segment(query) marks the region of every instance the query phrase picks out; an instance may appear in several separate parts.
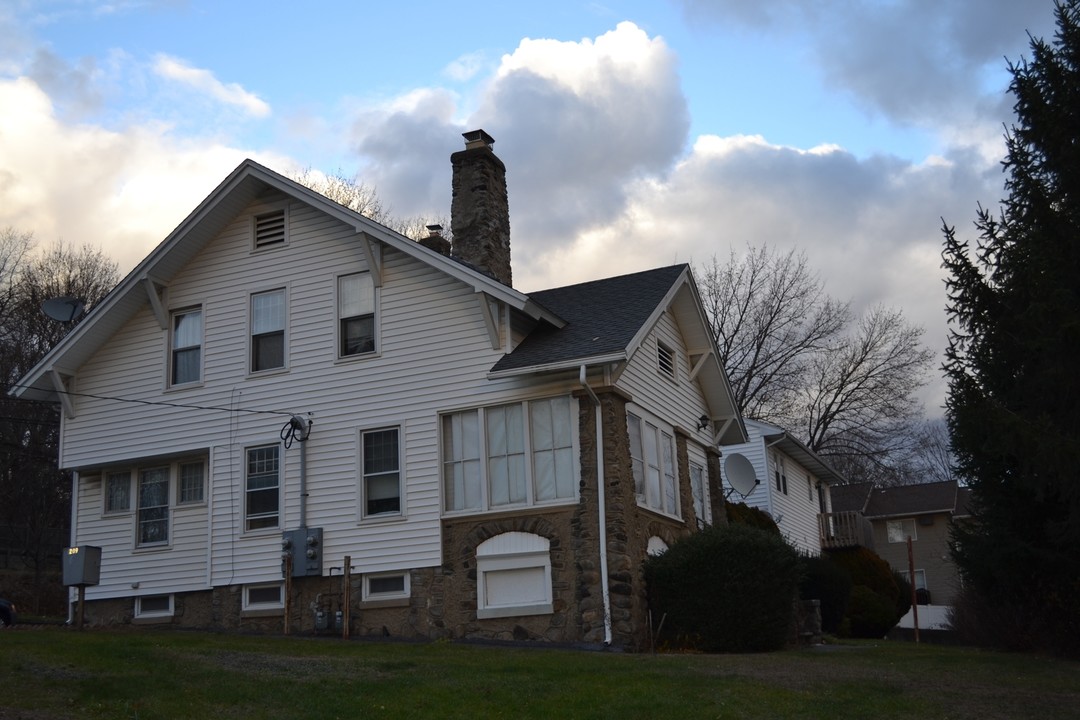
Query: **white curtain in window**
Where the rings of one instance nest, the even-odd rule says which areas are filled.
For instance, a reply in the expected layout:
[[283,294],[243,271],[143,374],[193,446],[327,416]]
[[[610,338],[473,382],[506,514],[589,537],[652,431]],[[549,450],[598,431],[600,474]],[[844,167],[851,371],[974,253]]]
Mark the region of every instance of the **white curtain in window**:
[[285,322],[285,299],[283,290],[263,293],[252,296],[252,334],[259,334],[284,330]]
[[344,276],[339,279],[339,313],[342,318],[354,317],[374,313],[374,288],[373,281],[369,273],[360,273]]

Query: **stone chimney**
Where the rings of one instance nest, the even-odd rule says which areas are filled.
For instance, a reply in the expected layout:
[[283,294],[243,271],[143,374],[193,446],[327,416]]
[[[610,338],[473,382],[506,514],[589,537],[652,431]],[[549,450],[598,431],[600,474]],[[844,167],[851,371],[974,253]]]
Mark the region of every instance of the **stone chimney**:
[[512,286],[509,215],[505,165],[492,151],[493,138],[481,129],[463,133],[466,143],[466,149],[452,154],[451,161],[453,170],[452,185],[451,223],[453,240],[452,255],[488,274],[508,286]]
[[442,236],[442,226],[438,224],[426,225],[428,232],[427,236],[417,241],[420,244],[443,255],[447,256],[451,256],[451,242]]

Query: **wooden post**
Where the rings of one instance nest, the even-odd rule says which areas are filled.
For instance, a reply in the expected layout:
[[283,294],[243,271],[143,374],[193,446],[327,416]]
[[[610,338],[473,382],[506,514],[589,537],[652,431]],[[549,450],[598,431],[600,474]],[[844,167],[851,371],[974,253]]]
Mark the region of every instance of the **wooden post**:
[[345,556],[343,566],[343,621],[342,636],[344,640],[350,638],[351,613],[351,556]]
[[77,622],[76,626],[78,630],[84,630],[84,617],[85,595],[85,584],[78,584],[78,605]]
[[292,557],[292,553],[286,554],[284,565],[285,565],[284,604],[284,611],[283,634],[288,636],[290,632],[291,600]]
[[918,620],[917,599],[913,553],[911,536],[907,536],[907,547],[909,566],[909,573],[911,592],[911,600],[913,617],[914,637],[916,643],[920,642],[919,624]]

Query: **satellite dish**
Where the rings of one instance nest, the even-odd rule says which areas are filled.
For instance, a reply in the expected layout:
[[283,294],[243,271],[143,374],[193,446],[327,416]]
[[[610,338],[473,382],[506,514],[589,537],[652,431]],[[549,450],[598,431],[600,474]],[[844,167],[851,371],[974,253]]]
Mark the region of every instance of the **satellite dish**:
[[42,310],[46,315],[52,319],[60,322],[69,323],[73,322],[82,315],[85,307],[83,302],[76,298],[68,296],[62,296],[45,300],[42,305]]
[[753,465],[744,455],[734,453],[726,457],[724,467],[728,483],[733,489],[745,497],[751,492],[758,483]]

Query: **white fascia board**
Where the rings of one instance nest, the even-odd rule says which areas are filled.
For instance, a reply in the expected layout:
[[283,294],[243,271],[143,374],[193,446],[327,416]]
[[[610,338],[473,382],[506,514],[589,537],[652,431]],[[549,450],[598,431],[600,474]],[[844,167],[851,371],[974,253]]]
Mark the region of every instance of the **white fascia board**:
[[581,365],[592,366],[619,363],[626,359],[625,353],[613,353],[611,354],[566,360],[547,364],[536,365],[500,371],[488,372],[486,377],[491,380],[519,376],[580,369]]

